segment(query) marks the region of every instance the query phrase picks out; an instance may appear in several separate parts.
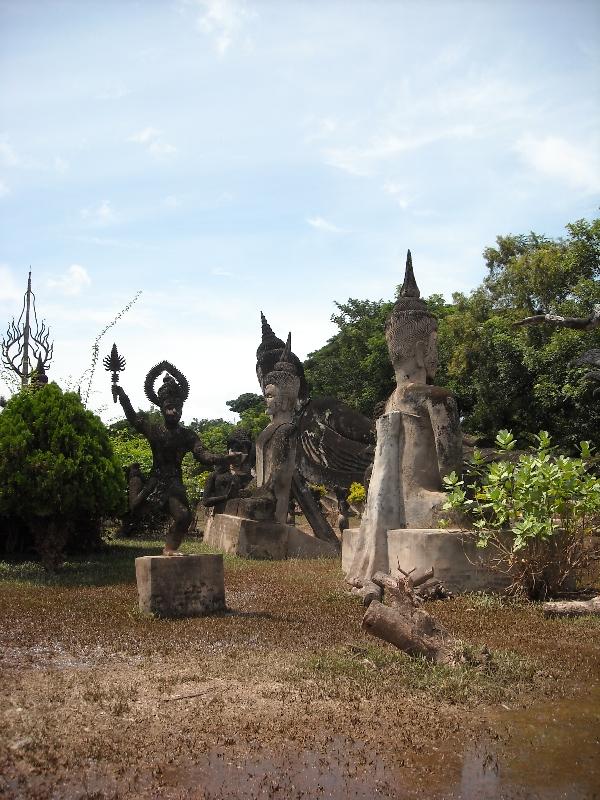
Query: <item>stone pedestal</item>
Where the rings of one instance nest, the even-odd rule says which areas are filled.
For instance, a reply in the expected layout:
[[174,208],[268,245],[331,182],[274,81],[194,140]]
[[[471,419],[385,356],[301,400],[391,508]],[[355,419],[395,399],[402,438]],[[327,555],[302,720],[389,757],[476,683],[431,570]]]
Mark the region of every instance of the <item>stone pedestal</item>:
[[209,530],[205,533],[204,542],[227,553],[249,558],[259,559],[280,560],[288,558],[311,558],[326,557],[335,558],[337,554],[334,546],[300,530],[294,526],[270,521],[253,520],[226,514],[216,514],[213,518]]
[[138,590],[140,611],[163,617],[176,617],[199,616],[225,610],[224,568],[222,555],[191,555],[187,556],[146,556],[135,559],[136,575]]
[[[396,569],[398,564],[406,571],[416,568],[417,572],[425,571],[433,566],[436,578],[440,579],[449,591],[456,593],[475,591],[499,592],[507,587],[510,581],[505,575],[491,570],[486,564],[486,560],[489,556],[485,549],[476,548],[474,539],[468,532],[457,530],[427,529],[398,529],[387,531],[387,549],[388,561],[391,570]],[[360,542],[360,529],[344,531],[342,550],[342,567],[345,573],[349,570]]]

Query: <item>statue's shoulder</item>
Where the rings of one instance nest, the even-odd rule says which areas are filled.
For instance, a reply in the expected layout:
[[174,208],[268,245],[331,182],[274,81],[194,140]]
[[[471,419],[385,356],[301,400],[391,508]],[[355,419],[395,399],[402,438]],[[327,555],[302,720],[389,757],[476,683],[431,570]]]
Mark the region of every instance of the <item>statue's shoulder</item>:
[[452,392],[447,389],[433,385],[419,384],[412,384],[402,388],[402,392],[397,390],[391,395],[386,404],[385,413],[397,411],[416,414],[430,414],[433,407],[444,407],[449,411],[453,413],[456,408],[456,401]]

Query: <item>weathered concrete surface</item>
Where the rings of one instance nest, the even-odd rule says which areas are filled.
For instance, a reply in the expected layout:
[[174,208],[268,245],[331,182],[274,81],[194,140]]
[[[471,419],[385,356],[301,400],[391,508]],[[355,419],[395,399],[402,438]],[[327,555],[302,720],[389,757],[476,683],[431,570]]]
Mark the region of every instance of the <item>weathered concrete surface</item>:
[[[506,588],[510,581],[505,575],[492,570],[485,564],[489,556],[485,549],[476,548],[474,539],[468,532],[457,530],[423,529],[400,529],[387,531],[387,561],[390,569],[397,568],[398,564],[406,571],[416,568],[417,572],[433,567],[437,578],[443,582],[447,589],[455,593],[474,591],[485,591],[498,592]],[[342,568],[347,575],[363,546],[360,529],[344,531],[342,550]]]
[[276,560],[291,558],[306,558],[329,557],[334,558],[338,555],[332,545],[306,533],[293,526],[271,521],[254,520],[216,513],[204,538],[205,543],[227,553],[249,558]]
[[211,555],[167,556],[148,556],[136,558],[135,562],[140,610],[145,613],[152,613],[162,617],[176,617],[199,616],[225,610],[224,570],[222,554]]

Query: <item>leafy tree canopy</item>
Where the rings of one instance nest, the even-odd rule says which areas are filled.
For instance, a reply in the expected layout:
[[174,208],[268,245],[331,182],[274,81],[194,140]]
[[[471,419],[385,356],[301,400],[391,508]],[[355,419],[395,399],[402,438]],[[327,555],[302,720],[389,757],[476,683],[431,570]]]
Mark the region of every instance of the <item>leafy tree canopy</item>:
[[[589,317],[593,304],[600,302],[600,219],[577,221],[566,226],[567,236],[555,240],[536,234],[498,236],[494,247],[485,248],[483,256],[488,273],[480,286],[469,294],[455,293],[450,304],[440,295],[433,295],[425,301],[439,320],[439,369],[435,382],[452,390],[456,395],[465,430],[482,435],[482,441],[492,442],[499,429],[510,428],[520,437],[546,428],[556,441],[572,450],[582,438],[599,443],[600,411],[592,398],[592,388],[583,378],[586,369],[571,367],[570,361],[585,350],[600,346],[600,330],[585,332],[546,326],[515,328],[513,322],[541,311],[566,316]],[[309,355],[304,365],[313,394],[332,394],[368,415],[391,393],[394,383],[384,335],[384,324],[393,304],[389,301],[364,301],[351,298],[345,303],[336,303],[338,311],[332,318],[339,330],[323,347]]]

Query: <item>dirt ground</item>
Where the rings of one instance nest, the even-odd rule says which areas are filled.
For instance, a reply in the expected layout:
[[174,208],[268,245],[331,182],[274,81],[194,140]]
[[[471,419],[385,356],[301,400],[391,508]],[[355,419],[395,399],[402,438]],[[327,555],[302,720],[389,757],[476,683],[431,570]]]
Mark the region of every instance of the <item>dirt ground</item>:
[[[5,565],[0,572],[0,798],[267,798],[478,797],[593,797],[599,773],[588,763],[574,793],[554,795],[530,786],[523,794],[489,794],[498,747],[509,742],[512,727],[498,721],[503,714],[542,713],[535,729],[544,728],[544,711],[580,704],[587,714],[577,758],[584,758],[600,737],[600,626],[597,620],[547,620],[535,605],[505,604],[493,598],[472,595],[427,606],[451,632],[473,646],[487,645],[495,654],[491,667],[452,670],[409,658],[361,633],[362,606],[346,590],[337,561],[255,562],[226,557],[225,570],[228,613],[196,619],[159,620],[139,614],[132,558],[153,551],[139,544],[121,542],[110,554],[68,565],[57,579],[45,579],[36,567]],[[469,758],[478,762],[469,780]]]

